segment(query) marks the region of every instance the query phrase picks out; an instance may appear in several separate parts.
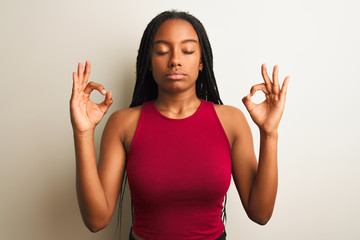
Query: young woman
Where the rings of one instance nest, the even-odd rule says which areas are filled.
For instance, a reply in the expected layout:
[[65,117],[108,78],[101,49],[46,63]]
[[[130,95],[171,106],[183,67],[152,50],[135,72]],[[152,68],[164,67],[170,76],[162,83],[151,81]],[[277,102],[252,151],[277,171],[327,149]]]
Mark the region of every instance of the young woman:
[[[229,187],[232,175],[243,206],[250,219],[261,225],[266,224],[273,212],[277,189],[277,129],[284,109],[286,93],[289,77],[286,77],[280,89],[277,66],[273,68],[272,80],[268,75],[265,65],[260,66],[265,83],[254,85],[249,94],[243,98],[243,102],[251,117],[260,130],[260,145],[259,162],[255,156],[250,128],[242,112],[234,107],[222,105],[218,92],[213,71],[212,52],[205,30],[199,20],[185,12],[167,11],[156,16],[148,25],[141,40],[137,61],[137,75],[133,98],[130,108],[117,111],[110,116],[103,133],[99,163],[96,164],[94,141],[94,130],[113,102],[111,93],[98,83],[88,81],[91,69],[90,61],[86,61],[85,70],[81,63],[78,64],[78,71],[73,73],[73,89],[70,106],[76,153],[76,182],[79,206],[85,224],[93,232],[99,231],[107,225],[114,211],[126,171],[131,192],[134,218],[129,238],[138,240],[143,239],[225,239],[226,235],[222,218],[224,197]],[[105,100],[98,104],[92,102],[89,97],[94,89],[105,95]],[[256,104],[250,100],[257,90],[262,90],[266,98],[264,102]]]

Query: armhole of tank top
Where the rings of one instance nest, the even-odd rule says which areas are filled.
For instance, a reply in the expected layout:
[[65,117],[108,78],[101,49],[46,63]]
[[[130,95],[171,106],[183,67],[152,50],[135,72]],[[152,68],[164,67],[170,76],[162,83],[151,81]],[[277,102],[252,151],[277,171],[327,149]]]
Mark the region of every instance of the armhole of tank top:
[[225,141],[226,141],[229,148],[230,154],[231,152],[231,147],[230,142],[225,131],[216,111],[215,106],[215,105],[212,101],[211,104],[211,108],[219,127],[221,132],[224,137]]
[[135,132],[130,144],[128,153],[127,154],[127,155],[131,153],[132,147],[133,146],[139,131],[140,131],[139,129],[141,128],[141,124],[143,116],[144,104],[146,103],[143,103],[141,108],[139,117],[136,128]]

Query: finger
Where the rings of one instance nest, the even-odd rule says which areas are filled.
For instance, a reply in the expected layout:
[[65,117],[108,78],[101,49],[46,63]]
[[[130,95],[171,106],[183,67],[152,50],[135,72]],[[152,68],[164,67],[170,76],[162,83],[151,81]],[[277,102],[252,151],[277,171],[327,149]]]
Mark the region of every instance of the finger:
[[107,92],[105,96],[105,100],[99,104],[98,105],[99,109],[104,113],[106,113],[109,108],[113,102],[112,96],[110,91],[108,92]]
[[267,91],[270,93],[272,92],[272,87],[271,80],[267,73],[267,69],[265,64],[266,63],[262,64],[261,69],[262,76],[264,80]]
[[280,95],[280,97],[279,95],[281,101],[285,101],[287,92],[287,88],[290,80],[290,76],[287,76],[284,80],[284,81],[281,88]]
[[242,101],[248,111],[250,112],[257,104],[251,101],[251,94],[249,94],[243,98]]
[[113,99],[112,101],[112,95],[111,91],[110,91],[106,93],[106,99],[105,97],[106,103],[107,105],[112,104]]
[[73,95],[78,92],[79,86],[78,88],[79,82],[79,80],[77,75],[76,72],[73,72],[73,82],[72,93]]
[[266,84],[262,83],[263,84],[257,84],[253,86],[252,87],[250,91],[250,96],[252,96],[256,93],[255,92],[260,90],[264,92],[263,93],[267,94],[265,95],[269,94],[269,93],[266,87]]
[[269,94],[264,83],[260,84],[259,84],[252,86],[252,87],[249,94],[242,99],[243,102],[245,106],[249,112],[255,107],[259,104],[255,104],[257,103],[252,102],[251,98],[256,92],[260,90],[264,92],[267,96]]
[[98,90],[101,94],[105,95],[106,93],[105,88],[100,84],[93,82],[89,82],[84,90],[85,95],[86,94],[90,94],[93,90]]
[[249,93],[247,96],[246,94],[246,96],[242,98],[242,100],[245,105],[250,102],[251,102],[251,97]]
[[79,83],[82,84],[83,84],[83,70],[84,72],[83,67],[83,65],[80,61],[78,64],[78,68],[77,75],[78,73]]
[[87,60],[85,64],[85,68],[84,79],[84,83],[87,83],[88,81],[91,70],[91,62]]
[[278,75],[278,65],[275,65],[273,69],[273,74],[272,79],[273,77],[272,92],[275,94],[279,94],[280,90]]

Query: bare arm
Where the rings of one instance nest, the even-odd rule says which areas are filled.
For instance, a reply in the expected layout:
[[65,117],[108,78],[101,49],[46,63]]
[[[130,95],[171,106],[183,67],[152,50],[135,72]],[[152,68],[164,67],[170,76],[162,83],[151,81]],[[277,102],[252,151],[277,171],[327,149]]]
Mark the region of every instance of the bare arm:
[[78,202],[83,220],[86,226],[93,232],[100,230],[107,224],[110,212],[109,204],[107,199],[98,173],[95,155],[94,136],[93,132],[89,132],[84,134],[74,134],[75,149],[76,157],[76,186]]
[[[231,129],[235,129],[233,135],[232,155],[233,173],[234,181],[245,209],[250,219],[262,225],[266,224],[271,217],[275,203],[278,181],[277,154],[277,142],[278,136],[277,129],[284,109],[286,90],[289,79],[285,78],[281,91],[277,77],[278,67],[274,66],[273,79],[273,83],[267,75],[265,66],[263,64],[262,73],[266,84],[260,84],[252,87],[250,94],[243,99],[243,101],[253,120],[258,126],[260,130],[260,144],[259,161],[257,162],[253,149],[253,142],[251,132],[244,115],[238,110],[233,110],[228,118],[231,119]],[[266,99],[263,103],[257,104],[251,102],[251,98],[257,90],[262,90],[266,95]]]
[[[99,171],[96,163],[96,159],[94,143],[94,132],[95,128],[109,108],[112,103],[111,92],[106,92],[104,88],[99,84],[92,82],[88,83],[88,79],[90,74],[90,62],[87,61],[86,66],[84,71],[81,62],[78,66],[78,72],[73,74],[73,91],[70,103],[71,120],[73,128],[76,158],[76,186],[79,206],[84,223],[91,231],[98,231],[106,226],[110,220],[115,207],[121,184],[125,162],[124,149],[117,131],[111,117],[108,122],[104,131],[102,142],[102,153],[99,162]],[[105,100],[101,103],[97,104],[92,102],[89,97],[93,90],[97,90],[105,96]],[[108,147],[112,147],[112,150],[107,153]],[[108,173],[109,177],[103,177]],[[117,162],[113,160],[117,158]]]
[[253,149],[253,144],[250,129],[248,126],[244,116],[243,123],[242,138],[237,138],[234,143],[232,152],[233,172],[234,181],[242,201],[245,210],[250,219],[257,223],[262,225],[266,224],[271,217],[276,199],[278,174],[277,165],[277,137],[267,136],[260,133],[260,145],[259,162],[257,162]]

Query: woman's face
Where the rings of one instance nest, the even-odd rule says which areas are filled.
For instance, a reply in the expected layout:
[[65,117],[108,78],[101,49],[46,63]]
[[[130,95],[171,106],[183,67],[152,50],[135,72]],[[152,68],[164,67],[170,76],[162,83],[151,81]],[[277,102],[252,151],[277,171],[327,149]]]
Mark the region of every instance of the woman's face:
[[163,22],[155,35],[152,49],[150,70],[151,70],[155,81],[158,85],[159,91],[164,91],[172,93],[177,93],[187,91],[195,91],[195,84],[200,70],[202,70],[201,53],[198,36],[192,25],[187,21],[180,19],[171,19]]

